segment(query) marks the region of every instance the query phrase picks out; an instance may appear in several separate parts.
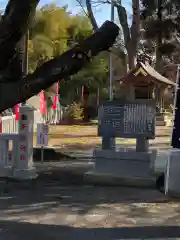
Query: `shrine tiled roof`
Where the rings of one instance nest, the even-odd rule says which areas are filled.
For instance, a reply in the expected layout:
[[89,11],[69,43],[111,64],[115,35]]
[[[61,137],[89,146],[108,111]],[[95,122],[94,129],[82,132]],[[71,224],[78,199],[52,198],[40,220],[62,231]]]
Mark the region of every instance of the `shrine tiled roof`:
[[148,64],[145,64],[141,62],[139,63],[138,64],[135,69],[130,70],[127,74],[128,75],[123,76],[120,80],[126,79],[129,76],[133,74],[134,76],[138,76],[139,73],[141,73],[145,76],[149,76],[148,75],[160,82],[168,85],[175,86],[176,86],[176,83],[170,80],[163,76],[159,73],[153,68]]
[[159,81],[169,85],[176,86],[176,83],[170,80],[163,76],[159,73],[153,68],[149,65],[147,63],[146,65],[142,63],[140,63],[141,66],[149,75],[157,80],[159,80]]

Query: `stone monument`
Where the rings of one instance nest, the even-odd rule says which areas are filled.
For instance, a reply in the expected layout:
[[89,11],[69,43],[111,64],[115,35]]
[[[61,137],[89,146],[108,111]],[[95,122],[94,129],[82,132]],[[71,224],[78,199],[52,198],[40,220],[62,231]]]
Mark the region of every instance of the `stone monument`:
[[[135,100],[133,101],[109,101],[100,106],[99,110],[99,114],[98,135],[102,137],[102,149],[95,149],[93,155],[95,162],[94,168],[96,172],[108,174],[119,177],[128,178],[147,178],[151,177],[151,163],[156,156],[156,151],[150,151],[148,145],[149,147],[149,139],[155,139],[155,117],[156,113],[155,102],[152,100]],[[116,137],[127,138],[131,138],[136,139],[136,148],[117,148],[115,141]]]
[[25,105],[20,107],[19,112],[20,116],[19,123],[19,138],[18,149],[16,159],[14,164],[13,165],[13,177],[17,179],[32,179],[37,177],[35,166],[34,168],[33,163],[33,134],[34,114],[34,110],[30,107],[27,105]]

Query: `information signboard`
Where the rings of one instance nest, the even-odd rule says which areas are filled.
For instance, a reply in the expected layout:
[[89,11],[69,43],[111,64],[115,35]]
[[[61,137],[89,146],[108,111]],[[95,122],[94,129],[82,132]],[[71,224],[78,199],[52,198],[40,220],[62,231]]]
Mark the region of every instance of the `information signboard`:
[[37,123],[37,145],[46,146],[48,146],[48,125],[44,123]]
[[103,104],[99,109],[98,133],[99,136],[130,138],[136,138],[139,136],[143,136],[151,139],[155,138],[155,117],[156,113],[155,106],[155,102],[152,100],[134,100],[136,101],[128,102],[110,101]]

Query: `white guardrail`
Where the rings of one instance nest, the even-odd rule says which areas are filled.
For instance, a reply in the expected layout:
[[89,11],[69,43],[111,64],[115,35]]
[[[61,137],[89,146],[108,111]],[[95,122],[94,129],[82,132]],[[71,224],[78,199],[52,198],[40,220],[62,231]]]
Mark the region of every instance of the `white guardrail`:
[[[4,116],[1,118],[2,124],[2,133],[18,133],[18,121],[16,121],[15,116],[15,115],[11,115],[13,116]],[[39,122],[41,122],[41,116],[39,112],[40,111],[35,111],[34,114],[34,131],[36,131],[38,121]]]

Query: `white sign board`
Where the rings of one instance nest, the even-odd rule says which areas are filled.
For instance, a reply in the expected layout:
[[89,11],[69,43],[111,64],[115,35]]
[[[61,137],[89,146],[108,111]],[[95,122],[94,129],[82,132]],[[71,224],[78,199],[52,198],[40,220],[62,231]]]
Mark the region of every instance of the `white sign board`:
[[48,125],[44,123],[37,123],[37,145],[46,146],[48,145]]

